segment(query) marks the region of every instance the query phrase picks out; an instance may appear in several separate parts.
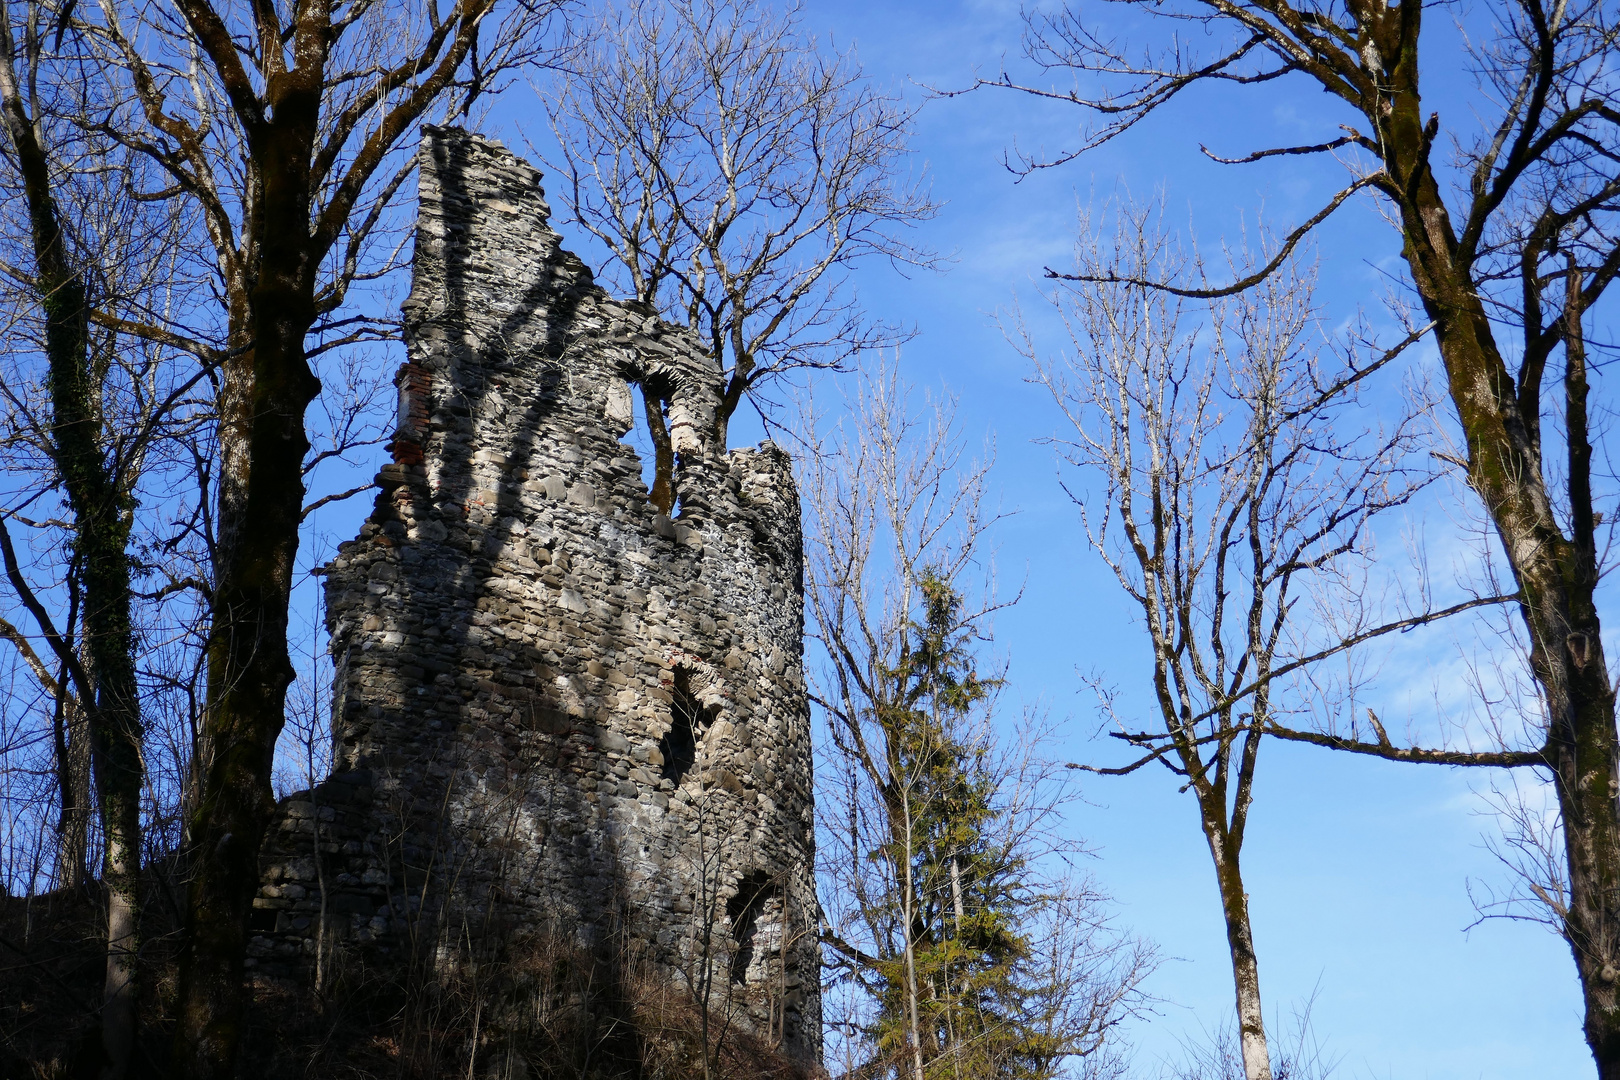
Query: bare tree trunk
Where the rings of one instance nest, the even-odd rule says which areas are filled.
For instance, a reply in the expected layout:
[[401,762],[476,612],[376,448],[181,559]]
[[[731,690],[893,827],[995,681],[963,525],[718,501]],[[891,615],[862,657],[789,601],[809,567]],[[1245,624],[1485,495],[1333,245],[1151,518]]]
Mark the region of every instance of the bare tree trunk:
[[233,1076],[245,998],[243,982],[248,919],[258,886],[258,848],[274,804],[270,780],[275,743],[284,722],[285,695],[294,675],[287,647],[288,610],[304,490],[301,465],[309,446],[302,415],[320,388],[304,354],[304,339],[315,318],[307,254],[308,194],[303,185],[309,158],[307,147],[280,147],[258,164],[263,181],[263,271],[252,297],[251,316],[234,320],[254,346],[231,363],[220,405],[220,450],[223,462],[213,624],[208,642],[208,709],[202,733],[202,796],[190,822],[194,859],[188,898],[190,932],[182,967],[176,1064],[182,1076],[226,1080]]
[[1566,931],[1581,970],[1586,1009],[1586,1034],[1606,1080],[1620,1075],[1620,966],[1615,957],[1620,945],[1620,828],[1615,792],[1620,791],[1620,750],[1616,749],[1615,696],[1606,668],[1594,598],[1599,573],[1590,482],[1591,447],[1587,429],[1587,384],[1581,273],[1572,258],[1567,280],[1566,321],[1566,422],[1578,562],[1574,609],[1565,643],[1573,674],[1567,672],[1575,700],[1548,715],[1561,719],[1550,729],[1549,748],[1557,753],[1559,798],[1564,813],[1566,853],[1573,883],[1578,874],[1583,885],[1574,890]]
[[1585,1008],[1584,1033],[1603,1080],[1620,1080],[1620,802],[1620,747],[1616,739],[1614,689],[1607,672],[1595,595],[1599,569],[1590,481],[1591,447],[1587,431],[1584,341],[1580,328],[1579,274],[1570,274],[1574,308],[1567,313],[1565,388],[1572,536],[1563,534],[1545,484],[1539,454],[1539,403],[1522,401],[1498,348],[1477,291],[1468,275],[1453,268],[1453,230],[1425,156],[1413,167],[1420,174],[1414,197],[1403,209],[1407,239],[1405,253],[1435,333],[1467,444],[1469,480],[1490,513],[1520,593],[1520,612],[1529,634],[1531,670],[1542,692],[1549,727],[1543,755],[1553,775],[1563,823],[1571,894],[1563,928],[1581,979]]
[[[258,882],[258,851],[273,806],[271,766],[293,672],[287,643],[288,609],[304,496],[305,410],[320,390],[304,342],[320,315],[339,309],[362,264],[363,248],[412,166],[408,160],[378,186],[378,172],[429,109],[464,107],[500,72],[519,70],[545,53],[539,32],[557,0],[461,0],[420,20],[389,5],[338,6],[328,3],[225,5],[203,0],[176,0],[180,20],[135,6],[135,28],[126,34],[114,0],[101,0],[97,33],[117,54],[132,108],[120,115],[141,130],[117,133],[125,145],[180,180],[180,189],[199,205],[220,267],[229,352],[158,328],[135,328],[161,344],[175,343],[219,366],[218,451],[221,460],[207,661],[207,703],[195,746],[200,789],[189,822],[188,932],[181,962],[172,1071],[189,1080],[226,1080],[234,1075],[243,1019],[246,928]],[[189,53],[187,75],[172,60]],[[228,111],[232,135],[218,136]]]
[[135,1040],[141,876],[142,731],[131,610],[131,577],[128,547],[132,507],[103,454],[97,434],[100,426],[87,354],[82,352],[75,363],[53,356],[51,386],[57,432],[58,460],[74,515],[84,588],[83,630],[97,699],[88,723],[104,836],[103,878],[107,895],[107,961],[102,1010],[104,1062],[103,1080],[113,1080],[127,1071]]
[[59,816],[56,882],[58,888],[74,890],[82,886],[85,879],[88,850],[91,769],[88,718],[69,688],[69,674],[63,667],[58,677],[55,724],[57,777],[61,810]]
[[906,999],[913,1063],[913,1080],[924,1080],[924,1067],[921,1030],[919,1022],[917,977],[916,973],[914,932],[915,916],[914,906],[916,902],[913,873],[913,832],[911,820],[909,793],[902,792],[900,799],[902,810],[901,821],[905,834],[902,900],[903,936],[906,970]]
[[[84,591],[83,629],[89,662],[78,666],[79,698],[87,718],[105,842],[103,875],[107,894],[107,953],[102,1010],[103,1080],[113,1080],[125,1074],[134,1045],[140,876],[141,731],[131,621],[128,499],[102,448],[98,387],[91,370],[85,281],[71,266],[52,191],[49,159],[23,101],[12,58],[12,31],[4,12],[0,13],[0,102],[28,207],[36,267],[36,287],[45,316],[45,342],[54,439],[54,456],[74,517],[74,532]],[[94,686],[84,672],[94,671]]]
[[1258,965],[1250,924],[1246,893],[1243,886],[1238,851],[1229,842],[1224,827],[1206,825],[1206,835],[1215,864],[1233,973],[1241,1050],[1246,1080],[1272,1080],[1267,1038],[1263,1018]]
[[1310,582],[1337,589],[1340,575],[1361,559],[1359,540],[1378,513],[1403,504],[1425,481],[1407,477],[1402,462],[1410,451],[1409,422],[1368,440],[1332,438],[1349,387],[1376,367],[1347,356],[1342,375],[1326,373],[1308,340],[1317,324],[1309,280],[1289,266],[1229,307],[1211,308],[1215,331],[1206,354],[1177,328],[1185,303],[1148,284],[1182,267],[1182,254],[1165,241],[1151,209],[1125,208],[1112,243],[1089,234],[1077,253],[1079,287],[1057,299],[1071,327],[1074,360],[1046,362],[1024,336],[1024,349],[1076,430],[1065,457],[1106,479],[1108,511],[1085,519],[1089,540],[1142,610],[1152,648],[1157,730],[1143,732],[1134,716],[1116,734],[1144,753],[1129,765],[1094,770],[1120,776],[1154,764],[1167,767],[1198,800],[1200,823],[1216,873],[1231,961],[1244,1071],[1247,1080],[1272,1080],[1258,966],[1240,857],[1252,802],[1261,740],[1270,731],[1273,679],[1411,623],[1358,621],[1356,633],[1334,635],[1306,655],[1291,657],[1291,612]]
[[99,422],[85,353],[74,362],[53,355],[51,389],[57,430],[58,462],[75,516],[75,527],[84,583],[84,633],[95,683],[96,704],[89,714],[92,756],[104,834],[103,880],[107,891],[107,962],[102,1011],[105,1080],[125,1075],[134,1044],[141,873],[142,736],[130,596],[131,577],[127,546],[131,527],[126,498],[103,456],[97,436]]
[[664,403],[663,397],[643,384],[642,392],[648,432],[654,448],[654,479],[649,492],[649,501],[661,512],[667,515],[673,513],[675,495],[673,483],[674,455],[672,440],[663,411]]

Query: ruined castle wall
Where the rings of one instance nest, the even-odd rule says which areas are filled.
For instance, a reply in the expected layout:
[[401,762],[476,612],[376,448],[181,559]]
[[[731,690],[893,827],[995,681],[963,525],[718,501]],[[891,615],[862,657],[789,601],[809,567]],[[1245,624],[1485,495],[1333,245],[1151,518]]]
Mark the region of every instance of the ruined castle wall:
[[[692,335],[607,296],[550,228],[538,172],[496,144],[452,130],[430,129],[421,149],[420,210],[411,295],[403,307],[409,361],[400,372],[400,425],[372,518],[325,570],[335,680],[335,774],[287,803],[267,842],[266,877],[256,909],[255,964],[273,974],[305,965],[321,934],[392,956],[435,926],[439,943],[561,925],[588,946],[617,933],[640,944],[661,968],[685,983],[706,966],[746,1003],[756,1031],[776,1026],[789,1053],[809,1061],[819,1056],[820,1009],[812,867],[811,745],[802,670],[802,556],[798,503],[786,454],[771,446],[727,452],[713,434],[722,375]],[[641,459],[621,439],[633,423],[632,395],[644,381],[666,393],[677,458],[675,516],[664,516],[648,503]]]

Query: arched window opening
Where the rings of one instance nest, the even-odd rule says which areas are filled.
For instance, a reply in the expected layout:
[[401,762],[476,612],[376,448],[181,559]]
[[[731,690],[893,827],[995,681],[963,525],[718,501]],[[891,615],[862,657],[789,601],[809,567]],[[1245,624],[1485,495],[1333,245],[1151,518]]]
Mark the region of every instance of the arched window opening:
[[730,920],[735,946],[731,968],[731,982],[741,985],[753,981],[750,977],[763,975],[755,968],[765,964],[771,954],[779,949],[781,934],[781,902],[779,889],[765,872],[756,871],[744,877],[739,883],[737,893],[727,902],[727,913]]
[[670,728],[660,741],[659,750],[663,758],[661,776],[677,786],[695,764],[697,744],[709,719],[708,712],[690,689],[690,675],[685,669],[678,669],[675,674],[672,696]]

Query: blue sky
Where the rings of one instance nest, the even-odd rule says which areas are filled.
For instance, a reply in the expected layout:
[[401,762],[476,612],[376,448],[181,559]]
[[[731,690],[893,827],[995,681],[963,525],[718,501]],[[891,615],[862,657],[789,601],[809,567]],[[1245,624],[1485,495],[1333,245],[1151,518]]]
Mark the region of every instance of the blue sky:
[[[914,149],[944,207],[920,237],[950,259],[944,271],[903,277],[881,264],[862,268],[852,281],[870,312],[917,328],[902,361],[910,378],[960,395],[959,417],[971,438],[994,438],[1002,502],[1019,512],[1000,527],[997,562],[1003,583],[1028,582],[1023,601],[998,619],[997,636],[1017,696],[1066,717],[1064,755],[1074,761],[1118,763],[1112,740],[1102,739],[1077,673],[1103,671],[1130,701],[1148,674],[1145,640],[1117,586],[1086,545],[1075,510],[1059,488],[1052,451],[1033,441],[1056,430],[1057,416],[993,321],[1018,295],[1033,314],[1040,270],[1068,258],[1079,208],[1123,192],[1143,198],[1163,189],[1171,219],[1213,244],[1258,216],[1286,228],[1315,211],[1344,180],[1334,164],[1288,161],[1262,168],[1220,167],[1197,154],[1198,141],[1229,156],[1318,134],[1328,105],[1319,92],[1281,82],[1257,91],[1197,94],[1078,162],[1016,182],[999,161],[1010,144],[1056,151],[1071,144],[1080,114],[997,90],[929,102],[919,114]],[[1573,966],[1565,944],[1541,926],[1495,920],[1477,926],[1467,882],[1507,883],[1482,841],[1497,828],[1478,794],[1489,775],[1393,765],[1274,743],[1266,749],[1244,858],[1268,1012],[1284,1019],[1314,993],[1316,1031],[1343,1060],[1338,1076],[1448,1080],[1590,1075]],[[1071,824],[1098,850],[1093,872],[1115,899],[1121,924],[1158,942],[1167,960],[1149,985],[1162,1004],[1130,1032],[1145,1076],[1189,1038],[1226,1022],[1231,1012],[1230,976],[1214,881],[1192,802],[1164,771],[1090,780]],[[869,76],[919,101],[925,85],[952,89],[1018,60],[1019,20],[1015,3],[905,0],[808,0],[803,23],[838,47],[856,46]],[[1376,308],[1399,265],[1396,237],[1366,202],[1348,205],[1321,234],[1321,297],[1335,319]],[[1425,722],[1432,698],[1461,696],[1451,631],[1401,638],[1399,653],[1385,658],[1373,696],[1386,720]],[[544,133],[544,120],[518,86],[490,125],[515,148]],[[1462,88],[1439,82],[1430,102],[1461,110]],[[1438,26],[1430,55],[1448,56],[1447,27]],[[1431,528],[1445,542],[1448,516],[1436,507]],[[1120,18],[1123,8],[1098,4],[1099,18]],[[591,257],[580,237],[566,236],[568,245]],[[351,532],[333,516],[326,525],[344,537]],[[734,429],[734,444],[758,435]]]

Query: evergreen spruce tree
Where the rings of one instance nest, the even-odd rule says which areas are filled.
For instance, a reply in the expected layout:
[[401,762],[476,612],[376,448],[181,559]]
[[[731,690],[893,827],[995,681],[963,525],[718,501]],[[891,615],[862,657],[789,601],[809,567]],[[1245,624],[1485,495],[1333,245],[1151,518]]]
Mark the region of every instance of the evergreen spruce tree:
[[888,693],[874,711],[886,745],[889,782],[885,796],[890,839],[871,856],[887,863],[899,888],[887,900],[896,946],[873,960],[863,980],[881,1003],[870,1033],[884,1063],[875,1072],[914,1077],[1038,1077],[1050,1075],[1058,1059],[1023,1000],[1033,991],[1029,921],[1039,915],[1042,897],[1026,883],[1026,864],[1004,830],[990,745],[973,719],[1001,681],[978,672],[973,631],[962,623],[962,596],[938,573],[924,572],[917,583],[922,602],[897,663],[882,670]]
[[999,516],[983,507],[989,464],[967,459],[954,431],[950,399],[934,399],[920,414],[897,372],[883,368],[859,375],[857,393],[835,433],[823,439],[810,421],[801,482],[807,528],[806,598],[821,662],[808,665],[810,696],[826,723],[817,776],[818,858],[828,1068],[843,1080],[961,1080],[1118,1075],[1117,1025],[1141,1006],[1140,983],[1157,963],[1151,945],[1113,930],[1105,898],[1070,861],[1079,843],[1058,824],[1070,774],[1040,751],[1051,730],[1042,717],[1028,714],[1005,736],[994,721],[1002,670],[987,659],[988,619],[1008,603],[967,587],[967,576],[984,565],[980,545]]

